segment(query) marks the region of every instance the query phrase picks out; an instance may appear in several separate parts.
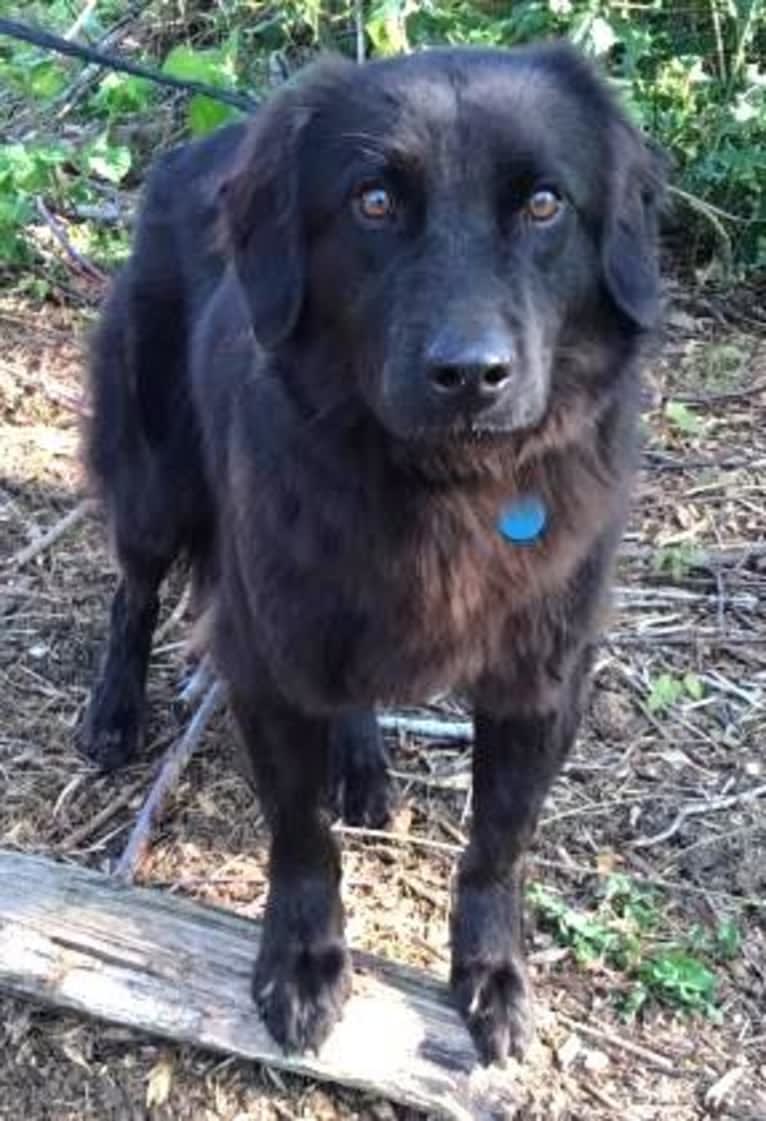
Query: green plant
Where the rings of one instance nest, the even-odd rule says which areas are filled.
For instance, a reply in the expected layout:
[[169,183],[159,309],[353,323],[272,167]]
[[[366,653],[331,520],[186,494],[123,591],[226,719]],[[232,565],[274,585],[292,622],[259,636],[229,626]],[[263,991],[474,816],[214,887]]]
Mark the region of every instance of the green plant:
[[634,1016],[651,996],[661,1002],[683,1011],[700,1012],[714,1019],[719,1018],[715,1003],[717,982],[715,975],[705,963],[684,949],[671,946],[654,954],[641,963],[637,972],[638,980],[624,1009]]
[[25,225],[35,218],[35,197],[40,194],[57,193],[61,182],[62,169],[69,155],[66,146],[53,142],[36,144],[11,143],[0,148],[0,257],[6,264],[23,263],[28,259],[28,246],[22,234]]
[[[62,142],[13,143],[0,148],[0,258],[6,266],[28,264],[34,252],[28,233],[29,229],[40,222],[36,200],[40,198],[64,207],[83,202],[93,202],[96,198],[89,185],[90,181],[100,180],[112,184],[120,184],[129,172],[132,162],[130,150],[125,146],[111,142],[104,131],[80,148]],[[101,242],[105,244],[109,239],[105,236]]]
[[546,926],[551,929],[560,944],[571,947],[577,960],[582,964],[589,964],[597,960],[606,961],[614,955],[621,945],[621,934],[599,918],[576,911],[537,884],[531,884],[528,893],[528,897]]
[[683,677],[679,678],[667,673],[663,673],[651,680],[647,700],[647,706],[652,713],[659,713],[664,712],[671,708],[686,696],[693,700],[700,700],[704,694],[704,687],[698,676],[692,673],[686,673]]
[[[635,118],[669,149],[676,167],[678,225],[682,225],[684,253],[693,264],[714,254],[727,266],[766,267],[766,193],[762,190],[766,169],[766,0],[709,0],[690,9],[671,0],[655,0],[645,5],[627,5],[621,0],[523,0],[510,6],[464,0],[430,0],[416,5],[405,0],[386,0],[373,8],[374,31],[370,36],[374,47],[384,51],[439,41],[503,47],[543,36],[567,36],[604,65]],[[381,11],[386,13],[385,26],[398,29],[381,44],[377,29]]]
[[96,115],[102,115],[112,121],[129,114],[141,113],[148,110],[157,94],[157,86],[145,79],[113,72],[106,75],[88,101],[88,109]]
[[717,978],[712,966],[717,961],[729,960],[739,952],[740,938],[738,929],[732,920],[722,923],[713,934],[696,927],[684,942],[661,939],[660,934],[663,924],[662,899],[659,893],[637,884],[622,873],[606,878],[597,907],[586,912],[579,911],[538,884],[530,884],[527,894],[541,926],[551,931],[558,943],[571,948],[577,961],[590,968],[601,966],[620,972],[625,978],[618,1001],[624,1016],[633,1017],[652,1000],[665,1004],[679,1011],[700,1013],[712,1019],[719,1015],[716,1003]]
[[680,583],[686,578],[691,570],[700,566],[704,557],[704,552],[692,543],[683,542],[677,545],[659,547],[654,554],[652,562],[654,570],[657,574],[668,574],[673,582]]
[[718,959],[726,961],[734,959],[740,951],[742,943],[742,934],[734,919],[728,919],[719,924],[715,932],[714,939],[713,951]]
[[665,406],[664,413],[665,417],[675,429],[685,436],[693,437],[700,436],[704,430],[704,424],[700,417],[681,401],[668,401]]
[[702,376],[703,384],[714,390],[725,391],[731,389],[739,384],[747,359],[747,355],[742,348],[731,341],[720,343],[713,343],[705,347],[703,359],[697,372],[697,376]]
[[[513,5],[484,0],[365,0],[362,11],[366,53],[379,56],[441,43],[508,46],[544,37],[567,36],[595,58],[610,76],[632,115],[670,151],[674,164],[675,197],[669,236],[679,258],[690,266],[718,264],[731,278],[739,271],[766,267],[766,54],[766,0],[705,0],[690,7],[668,0],[629,5],[622,0],[514,0]],[[289,0],[271,9],[243,0],[211,5],[192,2],[172,10],[183,17],[174,21],[173,38],[142,33],[142,17],[135,19],[129,55],[162,67],[169,73],[235,88],[257,87],[263,81],[273,55],[290,56],[295,66],[320,46],[356,53],[356,4],[351,0]],[[12,95],[0,109],[0,132],[12,144],[16,109],[27,106],[36,112],[35,146],[54,145],[56,129],[48,124],[82,70],[80,64],[5,38],[0,39],[0,85]],[[150,131],[178,102],[150,83],[106,71],[76,100],[77,123],[103,121],[111,137],[113,124],[142,118]],[[83,11],[69,0],[33,0],[12,5],[8,14],[65,33]],[[185,101],[186,125],[193,135],[207,132],[235,116],[237,112],[209,98],[193,96]],[[88,5],[78,33],[94,43],[125,13],[119,0],[100,0]],[[30,210],[15,188],[0,203],[3,245],[13,229],[17,254]],[[701,420],[689,409],[672,402],[666,419],[685,436],[699,435]],[[152,144],[139,152],[131,140],[132,172],[141,172]],[[73,190],[76,178],[70,171],[66,185]]]
[[729,961],[736,957],[742,946],[742,935],[737,923],[730,918],[720,922],[712,933],[700,925],[693,926],[689,936],[690,943],[696,951],[700,951],[716,961],[724,962]]
[[[6,268],[28,264],[37,255],[38,195],[54,208],[71,209],[84,202],[92,206],[100,201],[99,182],[119,186],[145,157],[132,143],[117,139],[118,126],[144,116],[149,122],[162,95],[159,87],[150,81],[104,70],[95,86],[86,88],[77,100],[78,128],[84,138],[60,141],[46,124],[49,111],[59,105],[83,67],[77,62],[10,39],[0,38],[0,84],[11,92],[15,107],[28,105],[34,140],[13,141],[14,110],[0,106],[0,135],[11,132],[11,139],[0,146],[0,255]],[[167,74],[233,88],[238,80],[239,27],[236,22],[213,47],[179,43],[168,51],[161,67]],[[103,0],[88,7],[82,21],[80,9],[66,0],[32,4],[10,14],[63,34],[78,20],[80,33],[92,41],[107,32],[110,23],[124,13],[116,0]],[[208,97],[196,95],[187,99],[185,109],[188,128],[193,135],[205,134],[238,115],[237,111]],[[124,252],[124,237],[115,237],[113,230],[90,234],[80,226],[77,234],[109,262]],[[245,23],[245,5],[236,4],[240,22]],[[121,129],[126,136],[137,130]]]
[[[173,76],[231,88],[236,85],[236,62],[238,37],[235,32],[221,48],[200,50],[182,44],[172,49],[162,67],[163,72]],[[190,132],[195,135],[204,135],[240,115],[236,109],[203,95],[195,94],[188,102],[187,117]]]

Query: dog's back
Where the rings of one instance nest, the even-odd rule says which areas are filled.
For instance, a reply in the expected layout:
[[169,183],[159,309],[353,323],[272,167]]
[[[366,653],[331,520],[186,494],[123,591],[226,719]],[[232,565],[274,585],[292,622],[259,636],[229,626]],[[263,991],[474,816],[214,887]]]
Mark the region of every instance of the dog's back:
[[[145,518],[140,505],[131,513],[137,536],[151,544],[161,523],[176,533],[179,519],[193,527],[205,505],[197,426],[190,400],[189,353],[191,331],[222,274],[224,261],[215,232],[220,213],[216,189],[229,168],[246,129],[243,125],[233,125],[203,140],[180,146],[159,157],[153,166],[143,193],[132,255],[114,283],[93,340],[89,377],[94,417],[88,429],[85,450],[90,477],[107,502],[130,491],[142,491],[147,508]],[[162,518],[158,507],[171,504],[174,515]],[[165,548],[165,542],[157,541],[157,553]]]

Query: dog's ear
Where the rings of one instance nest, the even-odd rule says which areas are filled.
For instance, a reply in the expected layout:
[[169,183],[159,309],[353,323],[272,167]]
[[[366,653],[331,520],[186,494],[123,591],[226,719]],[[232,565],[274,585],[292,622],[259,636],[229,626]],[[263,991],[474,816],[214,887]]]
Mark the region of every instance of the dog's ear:
[[607,198],[608,211],[605,217],[602,252],[603,271],[607,289],[618,308],[641,329],[652,329],[659,317],[660,287],[658,256],[658,217],[664,194],[664,188],[669,161],[661,149],[632,129],[620,127],[613,139],[612,180]]
[[256,339],[266,348],[272,348],[289,336],[298,322],[304,295],[305,275],[305,249],[300,207],[299,156],[300,139],[310,114],[288,87],[258,112],[241,147],[233,170],[221,186],[219,198],[223,209],[223,240],[232,258],[249,307]]

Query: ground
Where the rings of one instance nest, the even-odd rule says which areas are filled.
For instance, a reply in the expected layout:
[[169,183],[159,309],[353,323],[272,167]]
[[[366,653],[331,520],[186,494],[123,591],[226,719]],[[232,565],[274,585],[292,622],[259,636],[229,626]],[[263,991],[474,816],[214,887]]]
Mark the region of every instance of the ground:
[[[705,300],[671,284],[666,339],[647,379],[647,458],[618,573],[616,601],[597,665],[593,700],[576,752],[548,802],[529,872],[537,902],[531,909],[529,944],[539,1010],[539,1041],[529,1066],[524,1118],[688,1121],[717,1114],[749,1121],[766,1117],[766,797],[762,742],[766,689],[766,324],[757,299]],[[176,608],[184,587],[181,573],[169,587],[150,677],[152,715],[146,757],[118,777],[98,777],[75,753],[71,739],[101,642],[114,575],[98,516],[90,513],[26,563],[20,552],[79,503],[84,491],[77,455],[84,344],[97,293],[90,286],[78,299],[38,304],[9,295],[0,299],[0,557],[0,696],[0,848],[42,853],[108,870],[126,838],[161,756],[190,718],[176,696],[185,661],[187,618]],[[139,1121],[270,1121],[277,1118],[394,1120],[416,1116],[404,1108],[65,1014],[0,996],[0,1121]],[[399,798],[394,841],[356,835],[345,837],[345,889],[353,945],[445,975],[449,873],[469,825],[467,745],[420,740],[404,733],[390,745]],[[218,715],[173,795],[139,874],[140,881],[258,916],[264,897],[264,829],[254,797],[236,766],[227,718]],[[695,1012],[695,983],[664,986],[657,974],[680,956],[715,973],[717,992],[704,988]],[[625,1008],[643,992],[648,998],[631,1019]]]

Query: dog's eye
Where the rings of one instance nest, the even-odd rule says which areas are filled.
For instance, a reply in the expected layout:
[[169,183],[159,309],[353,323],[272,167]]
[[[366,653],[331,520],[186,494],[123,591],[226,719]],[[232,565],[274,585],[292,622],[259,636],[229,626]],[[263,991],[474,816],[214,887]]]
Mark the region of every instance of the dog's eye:
[[562,208],[562,200],[556,192],[549,188],[543,188],[536,191],[531,195],[526,204],[526,213],[532,221],[542,224],[552,221],[560,212]]
[[381,223],[394,215],[395,205],[393,197],[387,188],[377,183],[363,185],[356,193],[353,200],[354,208],[359,217],[367,223]]

